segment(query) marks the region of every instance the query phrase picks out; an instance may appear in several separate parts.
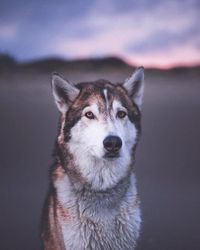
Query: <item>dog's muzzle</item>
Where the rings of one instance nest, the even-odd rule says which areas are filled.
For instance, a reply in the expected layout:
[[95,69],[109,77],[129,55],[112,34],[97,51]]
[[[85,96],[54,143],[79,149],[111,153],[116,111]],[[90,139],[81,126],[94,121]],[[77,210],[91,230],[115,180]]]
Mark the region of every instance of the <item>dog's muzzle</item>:
[[105,157],[112,158],[117,157],[119,156],[119,152],[122,146],[122,141],[120,137],[116,136],[108,136],[104,139],[103,144],[106,151]]

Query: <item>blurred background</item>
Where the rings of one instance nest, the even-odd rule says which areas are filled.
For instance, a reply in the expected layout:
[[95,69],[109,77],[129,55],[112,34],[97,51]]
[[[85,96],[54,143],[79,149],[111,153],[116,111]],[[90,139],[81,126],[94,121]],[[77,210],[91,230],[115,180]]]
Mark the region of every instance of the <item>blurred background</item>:
[[135,168],[141,204],[143,223],[137,250],[200,250],[200,194],[200,72],[200,27],[199,22],[200,4],[198,0],[169,0],[164,1],[158,0],[122,1],[118,0],[70,1],[37,0],[33,1],[0,0],[0,7],[0,201],[0,250],[35,250],[40,248],[39,232],[41,211],[48,187],[48,169],[53,160],[51,155],[57,131],[59,113],[54,104],[50,84],[52,72],[57,71],[72,82],[90,81],[102,78],[115,82],[121,82],[129,76],[137,66],[143,65],[145,69],[145,77],[146,85],[143,109],[143,134],[137,151]]

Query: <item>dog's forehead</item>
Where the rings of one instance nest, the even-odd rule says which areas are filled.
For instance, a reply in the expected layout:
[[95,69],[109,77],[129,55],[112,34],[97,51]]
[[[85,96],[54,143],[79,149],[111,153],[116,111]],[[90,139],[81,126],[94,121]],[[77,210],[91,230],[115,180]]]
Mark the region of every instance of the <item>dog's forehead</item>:
[[126,92],[121,85],[122,84],[113,84],[107,81],[103,80],[99,80],[95,82],[88,82],[80,83],[76,86],[81,89],[81,93],[79,99],[80,103],[86,103],[89,105],[93,104],[91,103],[96,103],[101,106],[111,106],[114,101],[115,100],[122,105],[127,107],[131,105],[131,102]]

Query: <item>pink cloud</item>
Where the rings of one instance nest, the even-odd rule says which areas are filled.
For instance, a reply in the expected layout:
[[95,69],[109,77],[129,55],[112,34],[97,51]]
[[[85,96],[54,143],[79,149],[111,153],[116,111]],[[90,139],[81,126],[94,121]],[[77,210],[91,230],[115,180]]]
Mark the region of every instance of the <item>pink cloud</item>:
[[[197,16],[198,10],[194,9],[195,8],[188,9],[186,14],[184,3],[181,5],[177,3],[169,2],[164,3],[153,10],[153,12],[149,13],[148,9],[136,12],[132,11],[125,13],[115,13],[110,2],[110,7],[104,12],[104,8],[107,3],[106,1],[99,1],[91,7],[87,16],[83,19],[77,19],[69,26],[76,31],[79,29],[85,30],[89,29],[94,31],[92,35],[77,39],[76,38],[62,37],[62,39],[58,38],[56,44],[56,52],[61,55],[72,58],[103,56],[116,54],[133,64],[148,66],[154,66],[166,68],[178,64],[191,64],[200,63],[200,50],[195,47],[195,38],[188,36],[188,33],[194,24],[192,22]],[[127,45],[145,44],[159,29],[163,35],[162,42],[159,47],[154,46],[150,51],[142,52],[138,51],[127,51]],[[170,46],[167,46],[169,37],[167,34],[172,34],[170,37]],[[179,35],[178,39],[174,36],[174,40],[173,35]],[[185,36],[186,39],[179,38]]]
[[17,21],[13,22],[3,23],[0,23],[0,38],[9,39],[14,38],[17,34],[17,33],[19,30],[19,22]]

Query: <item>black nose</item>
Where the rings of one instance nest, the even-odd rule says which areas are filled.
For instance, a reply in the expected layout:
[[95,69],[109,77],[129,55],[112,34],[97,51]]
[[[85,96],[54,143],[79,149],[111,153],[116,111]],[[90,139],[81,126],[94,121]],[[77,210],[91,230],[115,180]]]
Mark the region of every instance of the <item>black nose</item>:
[[120,137],[116,136],[109,136],[105,138],[103,142],[104,148],[110,153],[117,153],[120,149],[122,146],[122,139],[121,141]]

